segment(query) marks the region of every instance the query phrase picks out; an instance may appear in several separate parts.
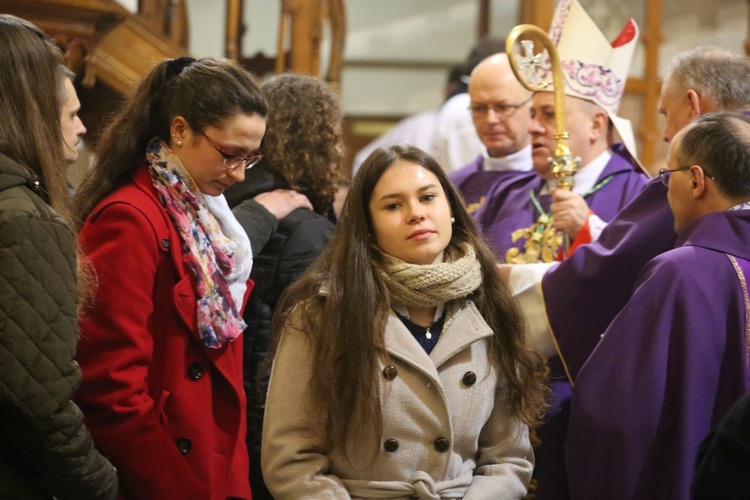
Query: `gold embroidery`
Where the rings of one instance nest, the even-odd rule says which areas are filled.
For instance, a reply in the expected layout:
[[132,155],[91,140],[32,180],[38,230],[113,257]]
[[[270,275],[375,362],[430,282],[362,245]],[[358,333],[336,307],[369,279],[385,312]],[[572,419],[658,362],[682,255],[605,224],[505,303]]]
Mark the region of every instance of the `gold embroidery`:
[[532,226],[516,230],[511,234],[512,242],[515,242],[522,238],[526,240],[522,249],[516,248],[512,248],[506,252],[506,263],[523,263],[554,262],[555,259],[563,242],[563,235],[555,230],[552,221],[552,217],[546,214],[542,214]]
[[729,259],[733,266],[740,282],[743,295],[745,310],[745,354],[746,366],[750,366],[750,299],[748,296],[748,290],[745,276],[735,257],[729,254],[725,254]]
[[482,196],[479,200],[478,202],[470,204],[467,207],[467,211],[471,214],[472,214],[478,209],[482,206],[485,200],[485,196]]

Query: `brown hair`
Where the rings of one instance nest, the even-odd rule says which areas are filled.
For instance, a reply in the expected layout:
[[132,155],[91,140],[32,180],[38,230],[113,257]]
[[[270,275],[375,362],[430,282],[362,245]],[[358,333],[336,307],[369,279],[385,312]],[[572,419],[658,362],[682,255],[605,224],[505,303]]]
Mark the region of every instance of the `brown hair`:
[[193,130],[200,132],[208,126],[220,127],[226,121],[239,114],[267,116],[267,104],[253,76],[235,62],[222,58],[204,58],[196,61],[188,57],[164,61],[155,67],[140,83],[133,94],[102,134],[95,166],[90,171],[80,186],[76,198],[75,213],[79,227],[90,211],[107,195],[128,181],[136,170],[145,160],[146,147],[151,138],[158,137],[166,142],[170,142],[170,123],[175,116],[183,116]]
[[261,87],[269,105],[269,112],[266,130],[260,148],[268,161],[271,168],[280,174],[292,188],[306,194],[317,213],[327,216],[333,202],[336,189],[343,178],[340,170],[343,153],[342,115],[338,97],[328,84],[309,76],[290,74],[284,74],[272,78],[263,83]]
[[[290,287],[280,300],[273,326],[275,346],[293,309],[302,302],[302,328],[311,338],[314,371],[311,388],[325,413],[328,444],[340,442],[364,430],[366,423],[374,423],[378,431],[373,439],[379,440],[382,425],[375,374],[378,360],[387,357],[384,341],[385,326],[390,307],[389,295],[383,280],[373,268],[373,230],[369,208],[372,192],[384,171],[398,160],[419,164],[435,174],[447,196],[455,221],[448,250],[456,250],[465,243],[475,248],[482,272],[482,285],[467,298],[474,301],[483,317],[495,334],[490,341],[494,365],[507,384],[512,411],[529,424],[536,423],[546,407],[544,378],[539,357],[527,350],[522,319],[518,307],[498,271],[492,251],[481,238],[461,196],[434,159],[420,149],[408,145],[376,149],[365,161],[355,177],[331,241],[323,253],[299,281]],[[321,286],[327,289],[327,297],[320,296]]]
[[730,199],[746,201],[750,196],[750,165],[747,160],[750,156],[750,118],[741,113],[723,112],[713,112],[698,117],[686,127],[676,154],[678,165],[684,167],[696,164],[702,167],[705,175],[713,177],[721,193]]
[[58,75],[58,66],[62,61],[62,54],[46,34],[30,22],[8,14],[0,14],[0,89],[0,114],[2,121],[0,128],[0,152],[36,174],[41,189],[54,209],[70,223],[69,199],[65,174],[66,163],[63,154],[63,140],[60,123],[61,103],[59,97],[59,87],[62,82]]

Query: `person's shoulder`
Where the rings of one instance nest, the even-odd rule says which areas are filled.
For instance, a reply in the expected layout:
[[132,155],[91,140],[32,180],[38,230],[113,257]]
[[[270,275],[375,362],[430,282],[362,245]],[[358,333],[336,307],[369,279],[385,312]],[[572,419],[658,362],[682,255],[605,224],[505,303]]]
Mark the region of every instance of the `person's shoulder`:
[[134,178],[118,188],[100,201],[89,214],[81,231],[82,235],[88,234],[93,228],[102,224],[116,224],[125,229],[130,228],[130,232],[138,234],[141,239],[147,234],[145,231],[147,227],[151,227],[154,237],[159,241],[170,238],[170,229],[172,225],[163,206],[157,197],[156,191],[148,176],[148,181],[137,173]]
[[706,261],[708,250],[690,246],[680,246],[658,255],[649,261],[644,267],[641,273],[642,280],[656,281],[665,287],[674,288],[684,286],[691,282],[700,282],[705,279]]
[[499,196],[506,196],[509,194],[514,193],[520,190],[526,190],[530,188],[530,185],[538,181],[539,177],[534,171],[527,172],[515,173],[514,174],[500,177],[491,187],[488,192],[488,197]]
[[460,168],[448,174],[449,179],[455,184],[457,184],[463,181],[472,174],[478,172],[481,165],[482,165],[484,157],[483,155],[478,155],[474,160]]
[[33,228],[41,226],[57,230],[61,230],[65,233],[71,232],[66,222],[43,200],[27,187],[23,186],[16,186],[0,192],[0,231],[5,238],[13,236],[8,233],[14,231],[10,228],[24,226],[29,233]]
[[299,208],[290,213],[288,216],[279,221],[279,227],[277,232],[283,234],[287,240],[287,244],[296,245],[300,245],[311,244],[322,240],[327,242],[330,238],[335,226],[329,219],[313,211],[301,208]]

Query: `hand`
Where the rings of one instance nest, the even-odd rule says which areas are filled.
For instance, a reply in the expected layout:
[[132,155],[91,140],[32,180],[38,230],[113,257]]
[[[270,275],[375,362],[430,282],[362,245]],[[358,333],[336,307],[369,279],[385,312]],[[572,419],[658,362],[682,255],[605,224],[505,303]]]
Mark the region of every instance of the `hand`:
[[285,189],[278,189],[268,192],[262,193],[252,198],[275,216],[279,221],[298,208],[304,208],[310,210],[314,209],[308,198],[304,195],[293,190]]
[[567,190],[555,189],[552,193],[552,198],[553,202],[549,208],[553,217],[553,224],[556,230],[566,233],[571,239],[575,239],[585,222],[590,210],[582,196]]

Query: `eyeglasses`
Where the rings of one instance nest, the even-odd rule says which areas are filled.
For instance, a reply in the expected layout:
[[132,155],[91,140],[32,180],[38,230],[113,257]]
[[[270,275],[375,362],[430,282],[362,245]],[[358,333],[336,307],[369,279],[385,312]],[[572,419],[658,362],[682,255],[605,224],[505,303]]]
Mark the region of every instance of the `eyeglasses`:
[[[662,184],[668,187],[670,182],[671,173],[673,172],[684,171],[689,170],[693,165],[690,166],[680,167],[676,169],[667,169],[665,168],[659,169],[660,180]],[[703,172],[705,177],[715,182],[715,177],[710,175],[699,165],[694,165],[700,168]]]
[[200,133],[207,139],[209,143],[216,151],[220,153],[223,158],[224,166],[229,169],[233,169],[243,165],[245,169],[249,169],[258,163],[263,158],[263,154],[257,150],[252,152],[247,156],[228,153],[214,143],[214,141],[208,136],[202,132]]
[[468,108],[475,118],[483,118],[488,115],[489,111],[492,110],[498,118],[505,119],[510,118],[517,110],[531,101],[532,97],[531,95],[525,100],[518,104],[507,104],[503,103],[489,104],[473,104]]

